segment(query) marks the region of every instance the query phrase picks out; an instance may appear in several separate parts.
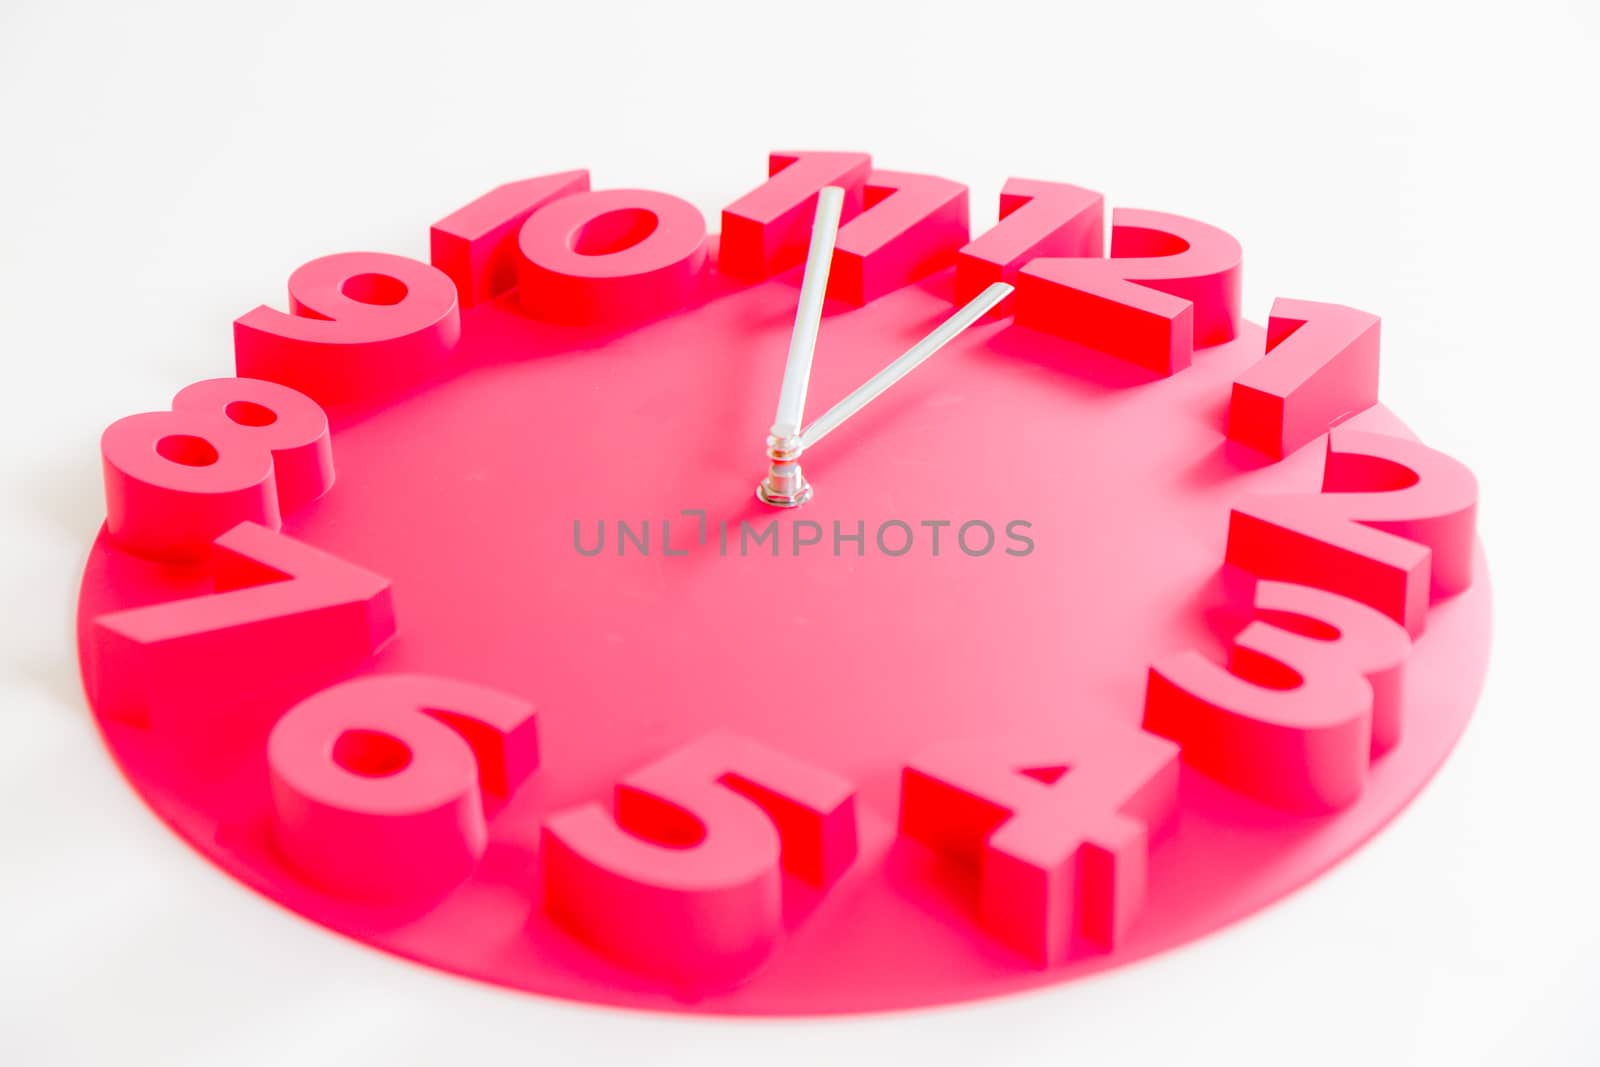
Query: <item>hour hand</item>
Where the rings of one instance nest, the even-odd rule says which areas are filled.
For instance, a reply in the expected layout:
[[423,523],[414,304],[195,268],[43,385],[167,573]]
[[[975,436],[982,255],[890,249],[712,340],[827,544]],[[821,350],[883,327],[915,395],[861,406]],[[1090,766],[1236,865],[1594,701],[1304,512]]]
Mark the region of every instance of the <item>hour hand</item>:
[[773,506],[792,507],[805,503],[812,496],[812,487],[805,480],[798,461],[803,453],[975,323],[1012,293],[1014,287],[1006,283],[994,283],[952,315],[929,334],[840,401],[801,432],[778,435],[776,426],[773,436],[768,438],[769,473],[757,490],[757,497]]
[[800,450],[811,447],[930,357],[1010,295],[1014,287],[1007,283],[999,282],[991,285],[925,337],[818,418],[800,434]]

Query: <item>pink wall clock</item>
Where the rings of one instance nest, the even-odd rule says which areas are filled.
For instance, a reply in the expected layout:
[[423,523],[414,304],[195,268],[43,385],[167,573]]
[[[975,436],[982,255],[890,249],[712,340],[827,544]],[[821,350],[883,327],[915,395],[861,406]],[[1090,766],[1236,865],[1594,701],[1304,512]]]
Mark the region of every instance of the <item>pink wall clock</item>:
[[584,170],[501,185],[433,225],[431,263],[371,251],[326,255],[292,272],[286,306],[258,306],[235,321],[235,376],[196,382],[161,410],[117,420],[102,438],[108,518],[83,574],[78,633],[85,685],[109,749],[143,800],[213,863],[287,908],[377,948],[448,971],[539,994],[661,1010],[753,1014],[836,1013],[933,1005],[1056,983],[1182,944],[1267,905],[1349,854],[1413,798],[1465,728],[1486,668],[1490,610],[1471,472],[1419,441],[1378,401],[1379,319],[1340,304],[1278,298],[1264,327],[1241,317],[1242,247],[1218,226],[1157,211],[1105,208],[1101,194],[1057,181],[1011,179],[992,229],[971,232],[967,187],[945,177],[876,169],[864,153],[774,154],[766,182],[725,209],[716,235],[696,207],[663,191],[592,188]]

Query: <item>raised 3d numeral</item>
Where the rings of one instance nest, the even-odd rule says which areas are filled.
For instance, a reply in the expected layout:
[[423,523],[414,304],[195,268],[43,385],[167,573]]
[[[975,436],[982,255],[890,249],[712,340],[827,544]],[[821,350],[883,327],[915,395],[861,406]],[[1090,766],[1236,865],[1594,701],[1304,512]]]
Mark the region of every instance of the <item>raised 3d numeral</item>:
[[1477,485],[1472,473],[1457,461],[1416,441],[1344,428],[1329,433],[1321,494],[1248,495],[1235,504],[1230,519],[1225,561],[1255,575],[1327,589],[1372,606],[1403,625],[1414,638],[1424,630],[1430,592],[1445,596],[1465,589],[1472,581]]
[[619,189],[577,193],[543,205],[527,218],[518,234],[519,264],[518,297],[525,312],[536,319],[575,325],[622,326],[637,324],[678,311],[695,296],[707,257],[707,231],[703,217],[694,206],[676,196],[647,190]]
[[976,737],[947,743],[918,755],[903,769],[900,832],[971,868],[978,879],[979,921],[986,930],[1037,965],[1046,966],[1065,958],[1076,936],[1101,949],[1113,949],[1138,914],[1144,898],[1150,836],[1175,809],[1179,750],[1173,743],[1119,722],[1083,720],[1037,736]]
[[1143,726],[1181,744],[1185,762],[1239,791],[1278,807],[1313,812],[1345,807],[1360,795],[1372,757],[1393,747],[1400,737],[1403,670],[1412,645],[1403,627],[1373,608],[1328,591],[1276,582],[1260,582],[1255,593],[1255,608],[1269,616],[1252,622],[1233,640],[1226,668],[1193,650],[1167,657],[1150,669]]
[[450,277],[456,286],[461,307],[468,308],[490,300],[516,287],[519,263],[518,236],[525,220],[537,209],[553,201],[588,190],[591,181],[587,170],[573,170],[501,185],[435,223],[430,230],[431,263]]
[[226,378],[198,382],[177,393],[170,411],[138,414],[118,420],[105,430],[101,443],[109,536],[123,549],[163,561],[182,562],[205,558],[217,536],[245,520],[276,529],[283,515],[325,494],[335,478],[327,418],[319,405],[301,393],[276,383],[252,379]]
[[217,538],[211,560],[214,593],[104,614],[95,618],[86,654],[91,700],[105,715],[145,725],[194,747],[221,746],[249,733],[223,711],[253,694],[292,700],[355,669],[393,635],[395,623],[388,580],[261,525],[244,522]]
[[336,895],[371,900],[431,899],[457,884],[473,870],[488,840],[482,792],[508,796],[538,765],[536,718],[530,703],[489,688],[425,674],[372,675],[337,684],[300,702],[283,715],[269,735],[267,752],[271,781],[273,831],[279,850],[303,878]]
[[326,406],[389,396],[425,383],[441,371],[460,336],[460,317],[455,282],[440,270],[407,257],[375,252],[352,252],[325,256],[306,263],[289,277],[289,313],[261,306],[238,318],[234,325],[236,367],[240,377],[263,378],[296,388]]
[[[1070,184],[1012,178],[1007,181],[1001,193],[998,224],[962,248],[956,259],[954,302],[964,305],[996,281],[1017,284],[1017,275],[1027,263],[1041,257],[1100,257],[1104,251],[1104,204],[1102,195]],[[1001,316],[1012,313],[1014,298],[1009,297],[990,315]]]
[[1279,460],[1318,437],[1341,420],[1377,404],[1380,324],[1377,316],[1340,305],[1281,299],[1274,301],[1267,329],[1265,356],[1237,378],[1232,388],[1227,429],[1229,438]]
[[829,275],[828,296],[859,307],[929,274],[951,266],[959,249],[969,241],[968,187],[936,176],[887,171],[873,171],[866,180],[862,213],[840,228]]
[[1110,258],[1038,258],[1025,265],[1018,275],[1015,309],[1016,322],[1113,355],[1165,376],[1189,366],[1195,349],[1225,343],[1238,335],[1243,254],[1237,241],[1221,230],[1195,220],[1158,212],[1120,208],[1113,212]]
[[614,815],[595,803],[551,816],[543,834],[547,907],[559,922],[605,955],[628,967],[680,987],[699,989],[731,983],[745,976],[769,954],[782,933],[780,869],[822,888],[832,884],[855,859],[856,821],[852,787],[842,779],[743,738],[716,733],[626,777],[616,788]]
[[723,209],[718,257],[718,269],[736,276],[759,280],[800,264],[805,259],[819,192],[823,186],[837,186],[844,191],[842,218],[846,223],[862,211],[865,184],[871,169],[871,157],[865,153],[843,152],[772,153],[769,159],[769,181]]

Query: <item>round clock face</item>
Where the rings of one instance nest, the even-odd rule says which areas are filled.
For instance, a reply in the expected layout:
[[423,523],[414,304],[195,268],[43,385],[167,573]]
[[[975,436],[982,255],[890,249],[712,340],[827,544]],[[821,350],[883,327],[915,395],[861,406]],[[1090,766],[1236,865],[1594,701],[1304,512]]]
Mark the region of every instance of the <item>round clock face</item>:
[[[1254,911],[1332,865],[1400,810],[1441,762],[1470,716],[1487,657],[1489,604],[1481,558],[1435,539],[1449,478],[1405,458],[1425,449],[1381,406],[1370,406],[1278,460],[1228,438],[1244,402],[1234,385],[1289,342],[1236,320],[1230,340],[1197,337],[1191,366],[1153,369],[1053,326],[1035,306],[1052,292],[1006,262],[1000,273],[1020,282],[1015,300],[962,335],[802,457],[815,496],[778,510],[755,498],[800,289],[793,253],[746,272],[728,269],[737,212],[699,256],[646,255],[696,220],[664,194],[589,193],[580,185],[508,221],[464,229],[482,257],[414,265],[328,266],[327,280],[292,283],[291,316],[312,329],[377,324],[335,344],[263,326],[282,352],[250,347],[251,314],[240,320],[240,369],[255,380],[197,385],[154,429],[126,419],[107,433],[109,524],[87,565],[79,627],[90,693],[111,750],[145,801],[210,860],[287,908],[389,952],[494,983],[574,999],[671,1010],[770,1014],[905,1008],[1004,993],[1119,965],[1194,938]],[[888,273],[861,255],[862,290],[829,300],[809,393],[820,413],[938,325],[963,301],[951,254]],[[1308,508],[1342,492],[1420,511],[1284,518],[1257,500]],[[883,217],[874,173],[843,180],[855,194],[835,256],[847,288],[852,221]],[[449,315],[408,315],[447,277]],[[790,209],[807,226],[815,190]]]

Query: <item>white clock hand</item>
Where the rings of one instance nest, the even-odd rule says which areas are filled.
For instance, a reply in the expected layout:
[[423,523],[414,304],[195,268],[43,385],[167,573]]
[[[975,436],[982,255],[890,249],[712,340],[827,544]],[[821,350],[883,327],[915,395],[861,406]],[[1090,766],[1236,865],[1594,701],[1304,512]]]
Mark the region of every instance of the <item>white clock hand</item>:
[[[929,334],[826,412],[802,432],[779,436],[777,425],[768,441],[768,455],[772,462],[767,476],[757,488],[758,499],[775,506],[792,507],[805,503],[812,495],[812,488],[804,479],[798,461],[804,450],[811,447],[976,322],[1013,292],[1013,285],[1001,282],[992,284]],[[804,372],[809,375],[808,358]],[[791,349],[791,371],[794,356]]]
[[798,439],[837,232],[842,210],[844,190],[829,185],[820,190],[792,335],[775,417],[766,444],[771,465],[767,477],[757,488],[758,497],[771,505],[789,507],[798,506],[810,498],[811,490],[794,460],[798,455]]
[[774,437],[788,437],[799,433],[824,302],[831,261],[842,211],[844,190],[829,185],[820,190],[802,282],[798,306],[776,413],[771,432]]
[[1014,286],[1001,282],[992,284],[933,331],[822,415],[799,435],[800,450],[810,448],[944,346],[1011,294]]

